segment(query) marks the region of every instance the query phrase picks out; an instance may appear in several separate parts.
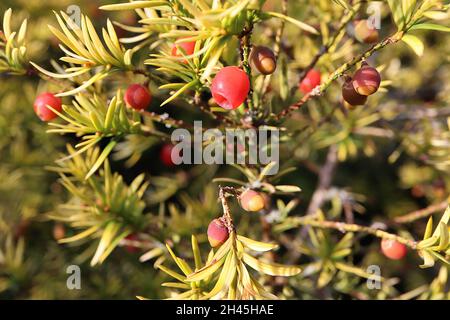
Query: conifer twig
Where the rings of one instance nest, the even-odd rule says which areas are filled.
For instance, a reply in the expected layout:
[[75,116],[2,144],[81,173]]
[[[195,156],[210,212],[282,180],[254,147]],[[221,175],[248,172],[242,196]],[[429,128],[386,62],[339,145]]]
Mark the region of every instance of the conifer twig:
[[355,57],[350,61],[344,64],[331,74],[325,82],[311,91],[310,93],[303,96],[302,99],[283,110],[276,115],[275,116],[275,120],[280,120],[285,118],[293,112],[299,109],[307,102],[311,99],[315,97],[320,96],[327,90],[334,81],[341,77],[349,70],[354,66],[368,58],[376,52],[382,49],[388,45],[398,42],[402,38],[403,34],[402,32],[396,32],[396,33],[373,46],[365,52]]
[[[275,56],[277,60],[278,60],[281,49],[281,42],[283,34],[285,27],[285,20],[281,20],[279,28],[278,28],[275,36],[275,40],[273,50]],[[261,101],[264,101],[266,95],[270,84],[271,79],[273,74],[270,74],[264,77],[262,88],[261,90],[262,94]],[[288,7],[288,1],[286,0],[282,0],[281,5],[281,12],[283,15],[287,15]]]
[[449,199],[447,199],[439,203],[434,204],[422,209],[411,212],[405,215],[404,215],[394,218],[394,221],[398,223],[409,223],[419,219],[425,218],[439,211],[444,210],[446,209],[449,204]]
[[249,58],[251,47],[251,37],[253,29],[253,24],[250,24],[244,28],[243,32],[239,35],[240,45],[239,47],[240,51],[241,64],[243,69],[247,74],[250,82],[250,89],[248,93],[246,102],[245,103],[249,111],[253,111],[254,106],[253,103],[253,91],[251,77],[252,79],[251,73],[251,69],[250,65]]
[[226,189],[221,186],[219,186],[219,198],[221,201],[223,209],[223,214],[222,218],[225,224],[229,230],[230,232],[234,231],[234,226],[230,208],[229,207],[226,197],[225,190]]
[[329,41],[320,48],[318,53],[314,57],[308,66],[303,69],[300,78],[299,82],[301,82],[306,76],[309,71],[314,68],[323,55],[329,52],[330,48],[334,45],[337,40],[342,32],[344,32],[347,25],[354,17],[361,7],[361,3],[357,3],[353,9],[348,11],[341,19],[340,24],[333,36]]
[[[356,224],[352,224],[336,221],[320,220],[314,217],[308,216],[303,217],[291,218],[282,223],[291,226],[308,226],[325,229],[334,229],[344,233],[349,232],[357,232],[370,234],[379,238],[386,239],[394,240],[400,243],[404,244],[412,249],[417,249],[417,242],[413,240],[405,238],[401,236],[387,232],[383,230],[372,227],[363,226]],[[282,228],[281,224],[277,231]]]

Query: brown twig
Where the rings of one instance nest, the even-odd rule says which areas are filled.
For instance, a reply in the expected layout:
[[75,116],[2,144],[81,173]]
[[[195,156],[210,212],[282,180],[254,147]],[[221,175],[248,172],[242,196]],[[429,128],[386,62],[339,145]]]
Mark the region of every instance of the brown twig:
[[223,214],[222,219],[225,224],[227,227],[230,233],[234,232],[235,228],[234,226],[230,208],[229,207],[226,197],[226,188],[219,186],[219,198],[221,201],[223,209]]
[[344,233],[349,232],[360,232],[370,234],[375,236],[379,238],[386,239],[394,240],[398,242],[402,243],[409,247],[413,249],[417,249],[417,242],[413,240],[402,237],[398,235],[387,232],[376,228],[341,222],[337,221],[319,220],[314,217],[300,217],[292,218],[284,223],[290,226],[309,226],[318,228],[329,229],[334,229]]
[[[285,21],[281,19],[280,25],[276,33],[275,38],[273,50],[276,59],[278,59],[280,53],[281,47],[281,42],[283,34],[285,27]],[[261,101],[264,101],[269,87],[272,76],[272,74],[270,74],[264,77],[262,88],[261,90],[262,94]],[[282,0],[281,5],[281,12],[283,15],[287,15],[288,7],[288,0]]]
[[[306,215],[312,216],[312,215],[316,214],[317,210],[322,206],[325,198],[325,194],[331,185],[332,180],[337,166],[337,147],[333,145],[329,147],[325,163],[319,170],[319,179],[316,190],[314,192],[306,212]],[[297,236],[299,239],[303,239],[306,235],[308,231],[308,226],[304,226],[298,233]],[[293,253],[292,261],[298,259],[301,255],[301,253],[297,252]]]
[[354,6],[353,10],[347,11],[341,19],[340,24],[333,36],[328,42],[321,47],[319,51],[314,57],[308,66],[303,69],[300,78],[300,83],[304,79],[309,71],[312,70],[321,58],[323,56],[328,53],[331,47],[335,44],[337,40],[340,36],[342,32],[345,32],[345,29],[348,23],[353,20],[354,17],[359,10],[361,6],[360,2]]
[[394,218],[395,223],[409,223],[419,219],[425,218],[439,211],[445,210],[449,204],[449,199],[447,199],[443,201],[442,202],[431,205],[423,209],[417,210],[401,216]]
[[207,102],[202,99],[199,93],[194,94],[194,103],[198,106],[200,110],[211,117],[212,119],[223,122],[223,123],[232,126],[236,125],[234,124],[236,123],[229,118],[221,114],[217,114],[212,112]]
[[165,115],[158,114],[154,112],[151,112],[143,110],[139,112],[144,116],[156,122],[168,125],[175,127],[186,128],[190,128],[192,127],[186,124],[185,124],[183,120],[177,120],[169,117]]
[[245,103],[247,108],[252,112],[254,107],[253,102],[253,88],[251,78],[252,78],[250,65],[249,58],[251,47],[251,37],[253,29],[253,23],[251,23],[245,27],[243,31],[239,36],[240,45],[239,48],[240,52],[241,66],[248,76],[250,83],[250,89],[248,93],[246,102]]
[[325,194],[331,185],[335,170],[337,166],[337,145],[331,145],[328,151],[325,163],[319,171],[319,178],[317,187],[313,194],[310,202],[306,212],[307,215],[311,215],[315,214],[322,205],[325,198]]

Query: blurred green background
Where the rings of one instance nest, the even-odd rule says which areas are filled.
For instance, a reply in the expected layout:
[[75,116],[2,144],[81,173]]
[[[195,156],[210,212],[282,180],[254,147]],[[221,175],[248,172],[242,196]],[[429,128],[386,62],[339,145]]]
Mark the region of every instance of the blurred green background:
[[[134,299],[136,295],[152,298],[162,298],[166,296],[160,285],[165,277],[153,267],[153,262],[139,263],[137,254],[118,247],[104,265],[91,268],[86,257],[80,256],[80,248],[57,244],[54,234],[65,228],[45,219],[45,214],[68,197],[65,191],[56,181],[58,176],[44,169],[58,157],[66,142],[64,137],[45,133],[46,125],[35,116],[32,106],[35,96],[46,84],[38,79],[1,75],[0,80],[0,251],[17,253],[16,263],[0,264],[0,299]],[[365,213],[357,218],[360,223],[369,223],[377,219],[391,218],[442,200],[448,195],[450,183],[449,173],[426,165],[419,161],[422,150],[420,144],[414,148],[405,147],[405,152],[393,166],[386,160],[401,142],[386,140],[369,139],[363,141],[367,146],[367,152],[340,165],[335,181],[338,186],[350,186],[353,192],[365,195]],[[394,80],[388,93],[372,103],[423,105],[431,104],[448,105],[450,88],[450,38],[431,32],[424,32],[419,34],[426,44],[426,54],[420,59],[403,44],[388,48],[375,56],[378,61],[386,64],[385,75]],[[13,22],[17,27],[24,18],[29,18],[29,56],[36,64],[47,66],[50,59],[60,56],[55,39],[47,28],[48,23],[56,24],[52,10],[65,10],[76,3],[97,25],[103,25],[108,15],[97,9],[99,5],[115,1],[35,0],[3,0],[0,5],[0,14],[10,7],[14,9]],[[419,257],[411,255],[403,262],[387,262],[379,256],[377,243],[368,238],[362,238],[360,251],[368,254],[355,256],[355,264],[363,260],[386,265],[389,275],[403,279],[398,289],[403,292],[431,282],[436,277],[438,269],[422,270],[417,267],[420,262]],[[321,150],[310,154],[299,148],[294,159],[300,169],[287,177],[285,183],[299,185],[303,190],[299,211],[304,210],[316,183],[316,176],[306,169],[312,163],[322,163],[325,152]],[[308,63],[312,54],[308,48],[311,44],[311,39],[297,37],[291,26],[287,26],[287,39],[284,44],[293,56],[292,72]],[[66,286],[66,266],[79,263],[82,271],[82,290],[68,290]],[[315,1],[312,10],[298,12],[300,16],[308,15],[318,23],[335,19],[332,13],[320,17],[320,9],[329,7],[331,1]],[[113,19],[129,23],[134,19],[133,13],[112,14]],[[180,188],[196,197],[203,192],[185,183]],[[421,235],[425,222],[406,227],[412,233]],[[141,162],[154,159],[155,149],[148,149]],[[314,295],[296,293],[292,298],[310,298]],[[427,130],[429,123],[420,123],[416,129]],[[185,230],[179,230],[182,237],[190,235],[188,225]],[[331,66],[324,61],[322,68],[331,72]],[[371,155],[371,144],[376,145],[376,155]],[[19,237],[24,239],[23,253],[18,241]],[[242,229],[250,228],[244,217]],[[272,1],[268,5],[276,8],[279,1]],[[264,43],[266,38],[255,36],[258,42]],[[124,172],[132,177],[137,169]],[[405,131],[412,135],[416,132],[407,127]],[[305,1],[298,1],[303,8]]]

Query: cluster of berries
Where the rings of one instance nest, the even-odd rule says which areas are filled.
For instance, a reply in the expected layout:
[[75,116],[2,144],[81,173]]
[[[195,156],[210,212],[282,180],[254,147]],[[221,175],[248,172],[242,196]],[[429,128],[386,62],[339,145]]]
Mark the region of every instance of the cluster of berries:
[[[239,107],[247,98],[250,88],[249,75],[237,66],[228,66],[221,69],[216,75],[212,81],[210,88],[212,96],[217,104],[226,110],[233,110]],[[342,88],[342,94],[345,102],[351,106],[364,104],[368,96],[377,91],[381,81],[380,75],[376,69],[364,64],[352,78],[348,77]],[[266,75],[272,74],[276,70],[277,64],[275,54],[269,48],[262,46],[255,46],[250,53],[250,65],[260,73]],[[34,110],[41,120],[46,121],[52,120],[57,116],[54,111],[58,112],[62,110],[61,99],[46,91],[37,97],[34,104]],[[144,110],[149,106],[152,100],[152,95],[148,88],[140,84],[132,84],[126,90],[124,99],[127,105],[136,110]],[[303,94],[307,94],[321,84],[321,73],[315,69],[311,69],[299,84],[299,89]],[[193,54],[195,49],[195,42],[182,42],[173,46],[171,53],[174,57],[189,56]],[[361,36],[366,30],[362,27],[368,24],[359,22],[355,28],[360,38],[367,42],[375,37]]]
[[[270,205],[270,199],[267,194],[250,189],[247,189],[241,193],[238,199],[240,205],[242,209],[248,212],[258,212],[264,209],[268,209]],[[207,234],[209,242],[212,247],[217,247],[225,243],[229,236],[229,229],[222,218],[218,218],[211,221],[208,227]]]
[[345,105],[350,108],[354,106],[360,105],[364,105],[367,100],[368,96],[373,94],[379,89],[381,82],[381,77],[378,71],[364,62],[359,70],[356,71],[353,77],[347,76],[344,83],[342,87],[342,95]]
[[[226,110],[233,110],[241,106],[247,97],[250,90],[250,80],[248,74],[237,66],[228,66],[223,68],[217,73],[212,81],[210,88],[212,96],[217,104]],[[348,107],[362,105],[366,102],[368,96],[374,94],[380,86],[381,78],[377,70],[364,62],[361,68],[351,77],[347,77],[342,88],[342,96]],[[276,71],[277,64],[276,57],[272,50],[263,46],[254,46],[250,54],[249,59],[252,68],[263,75],[269,75]],[[58,115],[53,111],[62,112],[62,100],[48,91],[39,95],[34,102],[34,111],[42,121],[51,121]],[[151,104],[152,96],[147,86],[139,84],[131,84],[126,90],[124,99],[127,106],[136,110],[144,110]],[[257,212],[268,208],[271,199],[265,194],[248,188],[239,197],[240,206],[247,212]],[[208,240],[213,248],[221,245],[228,239],[230,231],[222,218],[212,220],[207,229]],[[359,41],[365,43],[373,43],[378,41],[379,35],[376,29],[370,28],[367,20],[360,20],[355,23],[354,28],[355,38]],[[383,239],[381,243],[381,249],[384,255],[391,259],[402,259],[406,254],[406,246],[394,240]],[[299,91],[306,95],[321,84],[321,72],[311,68],[299,84]],[[173,57],[188,57],[194,54],[196,43],[187,41],[174,44],[171,51]],[[174,165],[172,158],[173,145],[169,144],[163,146],[160,152],[161,163],[169,167]],[[133,235],[126,239],[135,240]],[[185,58],[182,63],[189,63]]]

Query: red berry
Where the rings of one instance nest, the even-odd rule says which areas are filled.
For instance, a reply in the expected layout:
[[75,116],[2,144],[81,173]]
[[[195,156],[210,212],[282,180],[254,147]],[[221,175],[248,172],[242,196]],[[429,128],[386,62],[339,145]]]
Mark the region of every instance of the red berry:
[[207,232],[209,244],[213,247],[217,247],[225,243],[229,236],[229,231],[221,219],[215,219],[209,224]]
[[245,151],[246,153],[245,147],[242,143],[238,142],[236,145],[236,149],[235,147],[235,143],[227,143],[226,146],[226,152],[232,153],[238,155],[245,156]]
[[381,249],[384,255],[389,258],[394,260],[398,260],[404,258],[407,252],[407,250],[406,245],[403,244],[395,240],[387,239],[382,239],[381,244]]
[[47,92],[44,92],[37,97],[34,103],[33,107],[35,112],[42,121],[49,121],[57,117],[55,113],[46,106],[50,106],[57,111],[60,112],[62,111],[62,103],[60,98],[56,97],[51,93]]
[[124,97],[126,104],[132,108],[137,110],[141,110],[146,109],[149,105],[152,99],[151,94],[147,87],[137,84],[131,84],[127,89],[125,93],[125,97]]
[[250,83],[248,75],[241,69],[235,66],[229,66],[221,69],[216,75],[211,84],[211,93],[216,103],[223,108],[230,110],[238,108],[246,99],[250,89]]
[[361,95],[368,96],[373,94],[377,91],[380,86],[381,82],[381,77],[379,73],[375,68],[371,67],[366,63],[363,63],[362,67],[354,73],[353,82],[353,86],[357,93]]
[[363,43],[369,44],[377,42],[379,38],[379,35],[378,30],[373,27],[368,20],[360,20],[356,22],[355,23],[355,29],[354,27],[355,38],[359,41]]
[[299,88],[300,90],[303,94],[307,94],[311,92],[314,88],[321,84],[321,76],[320,72],[314,69],[311,69],[306,75],[306,76],[302,81],[300,84]]
[[249,189],[248,189],[241,194],[239,198],[241,207],[246,211],[251,212],[256,212],[261,210],[265,208],[268,202],[268,197],[263,194],[253,190]]
[[58,241],[64,238],[66,233],[64,225],[61,223],[56,223],[53,228],[53,235],[54,239]]
[[[134,245],[130,244],[126,244],[128,245],[125,245],[125,249],[130,253],[135,253],[139,251],[139,248]],[[138,236],[134,234],[131,234],[126,237],[125,236],[125,240],[127,240],[131,242],[134,242],[139,240]]]
[[347,103],[351,106],[364,105],[367,100],[367,96],[360,95],[360,94],[356,92],[354,88],[352,82],[352,78],[348,77],[342,87],[342,95],[345,102]]
[[261,74],[266,75],[272,74],[276,69],[277,63],[275,55],[272,50],[264,46],[257,46],[252,49],[250,56],[250,60],[253,67],[258,70]]
[[[195,50],[196,41],[190,41],[190,42],[186,42],[174,43],[172,47],[171,54],[172,56],[177,57],[182,57],[183,55],[188,56],[193,54]],[[187,63],[187,59],[182,62]]]
[[174,145],[170,144],[165,144],[160,151],[160,159],[163,164],[168,167],[172,167],[180,163],[182,159],[180,154],[171,154],[173,153]]

